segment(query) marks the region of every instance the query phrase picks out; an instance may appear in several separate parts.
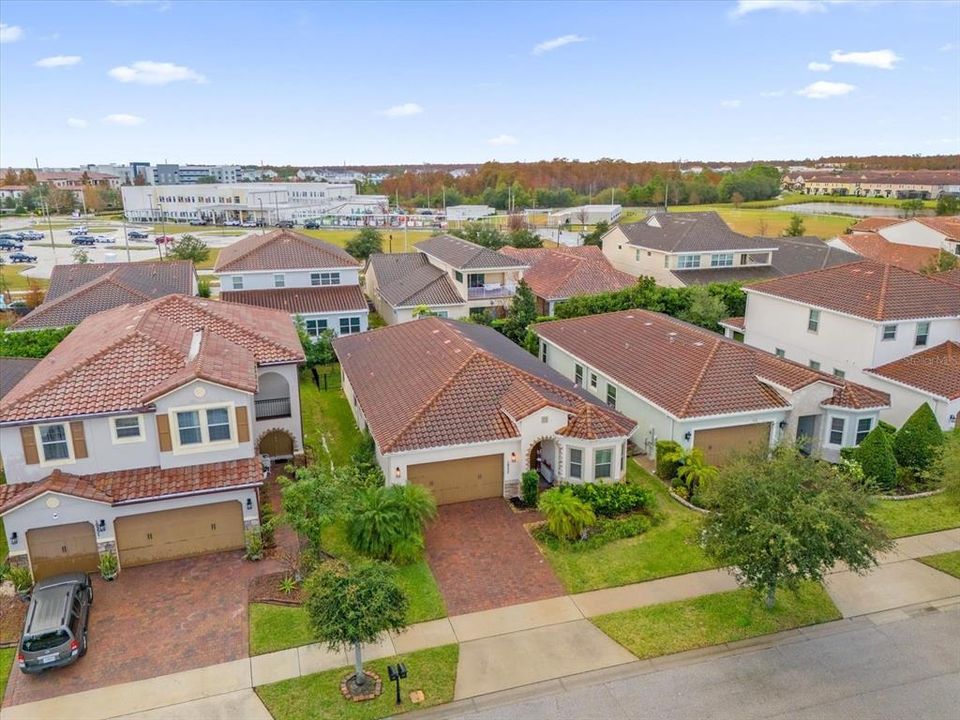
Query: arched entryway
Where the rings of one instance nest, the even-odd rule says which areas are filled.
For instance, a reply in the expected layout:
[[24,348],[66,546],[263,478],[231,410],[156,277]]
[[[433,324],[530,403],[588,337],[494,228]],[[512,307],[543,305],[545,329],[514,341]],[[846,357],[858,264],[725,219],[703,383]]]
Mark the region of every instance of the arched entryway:
[[558,467],[557,448],[555,441],[551,438],[542,438],[531,446],[528,457],[528,468],[538,472],[542,480],[549,484],[553,484],[556,480]]
[[266,432],[260,439],[258,445],[258,453],[262,455],[267,455],[273,458],[292,458],[294,453],[294,438],[290,433],[284,430],[277,429]]

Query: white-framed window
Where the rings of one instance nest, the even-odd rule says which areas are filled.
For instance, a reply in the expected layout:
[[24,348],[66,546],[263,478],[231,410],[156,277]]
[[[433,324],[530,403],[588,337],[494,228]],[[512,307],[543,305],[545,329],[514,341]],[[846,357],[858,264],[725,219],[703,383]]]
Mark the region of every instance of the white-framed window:
[[112,417],[110,421],[113,439],[114,444],[118,444],[143,441],[145,438],[142,415]]
[[448,318],[449,316],[449,312],[445,310],[437,310],[432,312],[435,317],[442,318]]
[[598,377],[595,373],[591,372],[590,375],[590,387],[595,390],[598,386]]
[[318,337],[328,328],[327,319],[305,319],[305,328],[308,335],[314,338]]
[[842,446],[843,442],[845,426],[845,419],[838,417],[831,418],[829,437],[829,443],[832,445]]
[[583,385],[583,378],[584,370],[583,366],[579,364],[575,364],[575,384],[580,387],[584,386]]
[[811,360],[810,359],[809,364],[810,369],[817,371],[821,370],[821,364],[819,361]]
[[872,418],[860,418],[857,422],[855,444],[858,445],[865,439],[872,429]]
[[311,286],[319,286],[340,285],[341,281],[340,274],[339,272],[313,272],[310,276]]
[[883,325],[882,341],[892,341],[896,339],[897,329],[897,325],[893,324],[888,325]]
[[229,441],[231,438],[231,429],[228,408],[225,407],[206,409],[206,415],[208,438],[210,442],[216,442]]
[[276,274],[273,276],[274,282],[274,288],[281,288],[285,287],[285,274]]
[[775,355],[780,358],[785,358],[785,350],[781,348],[775,348]]
[[679,255],[677,259],[677,265],[678,269],[692,269],[700,267],[701,256],[694,254],[688,254],[686,255]]
[[836,378],[841,379],[845,379],[845,371],[837,368],[834,368],[832,373]]
[[350,317],[348,318],[340,318],[339,323],[340,335],[347,335],[361,332],[361,328],[360,317]]
[[38,426],[37,431],[41,457],[43,464],[58,464],[73,461],[73,453],[69,430],[65,422]]
[[231,282],[232,284],[231,286],[233,290],[242,290],[244,285],[242,276],[232,276]]
[[610,478],[612,469],[612,458],[613,448],[599,448],[594,451],[594,479],[606,478]]
[[817,333],[819,329],[820,315],[820,310],[810,308],[808,318],[808,332]]
[[606,404],[612,408],[616,409],[617,397],[617,387],[607,382],[606,389]]
[[219,405],[206,407],[172,409],[171,413],[176,426],[173,434],[175,450],[182,449],[186,451],[201,450],[211,446],[223,446],[235,443],[236,435],[233,429],[234,425],[232,405]]
[[922,322],[918,322],[916,326],[915,341],[915,346],[918,347],[926,346],[928,342],[930,326],[930,322],[926,321]]
[[636,250],[635,248],[635,260],[636,262],[640,262],[641,256],[641,251],[638,247]]
[[582,479],[582,472],[583,450],[579,448],[569,448],[568,453],[568,474],[570,478]]
[[177,426],[179,442],[181,446],[195,445],[203,443],[202,430],[200,419],[200,411],[181,411],[176,413]]
[[732,267],[734,263],[734,257],[733,253],[720,253],[711,255],[710,265],[714,268],[721,267]]

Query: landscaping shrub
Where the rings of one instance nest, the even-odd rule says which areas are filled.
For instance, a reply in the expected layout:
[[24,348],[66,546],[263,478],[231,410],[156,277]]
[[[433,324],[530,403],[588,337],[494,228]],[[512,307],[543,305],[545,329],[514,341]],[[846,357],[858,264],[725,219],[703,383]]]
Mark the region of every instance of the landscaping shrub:
[[539,510],[544,514],[549,531],[558,538],[572,540],[583,537],[585,529],[596,522],[596,516],[590,507],[571,493],[556,489],[545,492],[541,495],[538,504]]
[[887,491],[893,488],[897,483],[897,463],[893,447],[893,435],[877,425],[855,449],[852,459],[858,462],[866,478],[873,481],[879,490]]
[[523,504],[528,507],[535,507],[537,503],[539,491],[539,474],[535,471],[531,470],[523,473],[521,480],[521,491]]
[[668,440],[661,440],[656,442],[656,474],[662,481],[672,484],[676,476],[676,472],[679,465],[679,461],[665,459],[683,448],[678,442]]
[[534,537],[545,546],[554,549],[564,548],[574,551],[585,551],[595,549],[613,541],[637,536],[647,531],[658,522],[658,519],[644,514],[636,514],[616,519],[602,518],[590,529],[589,533],[585,539],[573,541],[566,539],[559,538],[552,533],[547,526],[541,526],[533,531]]
[[880,420],[877,425],[877,427],[882,429],[891,435],[895,435],[898,429],[893,425],[887,422]]
[[436,516],[436,503],[430,491],[418,485],[361,488],[357,493],[347,525],[348,540],[355,550],[370,557],[402,564],[413,562],[421,556],[423,548],[423,528],[426,522]]
[[597,516],[612,517],[631,512],[650,509],[652,498],[651,493],[639,485],[632,483],[584,483],[564,486],[564,490],[571,493],[580,500],[588,504]]
[[900,466],[910,468],[916,473],[923,472],[930,467],[944,441],[944,435],[929,404],[923,403],[908,419],[895,435],[893,448],[896,459]]
[[275,542],[275,531],[276,523],[275,514],[269,498],[264,497],[260,505],[260,531],[264,547],[270,548],[274,546]]

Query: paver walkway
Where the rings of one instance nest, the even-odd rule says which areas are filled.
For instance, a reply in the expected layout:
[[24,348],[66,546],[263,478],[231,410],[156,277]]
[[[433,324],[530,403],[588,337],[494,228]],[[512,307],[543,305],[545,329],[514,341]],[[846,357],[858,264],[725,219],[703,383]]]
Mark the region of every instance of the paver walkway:
[[430,525],[426,533],[426,557],[436,579],[450,616],[534,601],[563,595],[566,591],[522,524],[538,519],[533,513],[516,514],[502,498],[484,500],[440,506],[437,520]]

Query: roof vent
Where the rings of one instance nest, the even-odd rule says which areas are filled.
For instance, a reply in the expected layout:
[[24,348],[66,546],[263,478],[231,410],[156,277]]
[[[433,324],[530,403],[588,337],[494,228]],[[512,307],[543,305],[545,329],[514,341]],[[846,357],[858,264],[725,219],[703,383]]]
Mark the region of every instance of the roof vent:
[[633,319],[636,317],[633,315],[626,315],[625,317],[628,319]]
[[653,323],[649,321],[646,321],[642,324],[644,324],[644,326],[648,327],[653,325]]
[[203,333],[202,329],[194,331],[191,341],[190,348],[189,347],[187,362],[191,362],[196,358],[199,353]]
[[693,343],[694,346],[699,347],[703,346],[705,344],[701,341],[697,341]]

